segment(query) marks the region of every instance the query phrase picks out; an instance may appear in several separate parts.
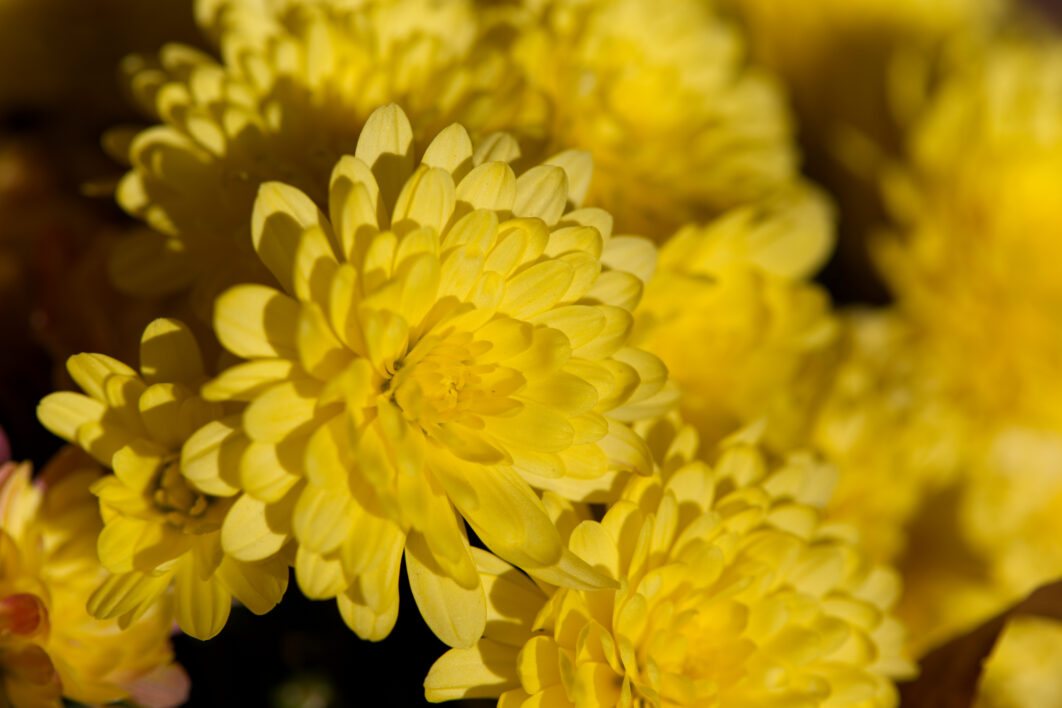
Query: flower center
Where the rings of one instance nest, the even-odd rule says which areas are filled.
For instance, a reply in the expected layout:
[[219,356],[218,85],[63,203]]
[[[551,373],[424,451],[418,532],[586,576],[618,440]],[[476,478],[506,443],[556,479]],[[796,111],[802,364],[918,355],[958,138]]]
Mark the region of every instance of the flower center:
[[180,472],[179,459],[175,456],[164,461],[160,466],[160,470],[156,479],[156,486],[152,494],[152,499],[157,509],[173,525],[183,527],[187,521],[200,518],[205,514],[209,503],[206,497],[189,486]]
[[410,420],[426,426],[452,422],[460,422],[482,428],[482,423],[473,413],[483,399],[493,394],[484,384],[498,367],[494,364],[479,364],[475,358],[490,346],[467,338],[454,337],[437,344],[416,361],[414,351],[407,360],[396,363],[396,372],[390,383],[394,401]]

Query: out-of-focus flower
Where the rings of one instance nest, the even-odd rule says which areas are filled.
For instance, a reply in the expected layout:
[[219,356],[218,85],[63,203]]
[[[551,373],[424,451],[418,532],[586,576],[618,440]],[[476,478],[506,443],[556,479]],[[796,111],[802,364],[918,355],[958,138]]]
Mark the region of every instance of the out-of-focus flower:
[[1062,705],[1062,684],[1059,680],[1059,668],[1062,664],[1062,623],[1054,619],[1029,615],[1020,615],[1010,620],[987,661],[979,685],[974,708],[1024,708],[1030,706],[1052,708]]
[[897,308],[919,340],[920,365],[936,377],[935,395],[963,416],[962,460],[952,490],[955,532],[971,555],[971,562],[985,568],[985,583],[1007,603],[1062,573],[1062,554],[1047,540],[1061,532],[1057,505],[1062,497],[1062,418],[1057,401],[1062,397],[1062,292],[1054,265],[1058,261],[1062,206],[1056,195],[1062,187],[1062,46],[1046,42],[1017,44],[1002,41],[950,67],[911,136],[908,163],[894,173],[886,184],[896,228],[879,242],[882,268],[897,297]]
[[758,200],[797,179],[789,118],[781,93],[770,76],[748,64],[739,30],[717,17],[710,3],[699,0],[676,0],[663,4],[626,0],[527,0],[515,14],[515,53],[532,87],[542,92],[549,102],[546,153],[573,147],[590,151],[597,167],[587,193],[587,204],[604,207],[616,216],[618,230],[640,233],[662,242],[684,223],[705,220],[729,208]]
[[[651,242],[633,237],[611,237],[611,217],[599,209],[570,209],[570,184],[586,184],[592,166],[586,153],[569,153],[517,175],[507,161],[516,155],[514,139],[501,133],[474,147],[465,129],[455,124],[438,133],[417,165],[410,122],[393,103],[372,113],[352,155],[342,158],[333,170],[327,219],[308,196],[287,184],[267,183],[255,204],[252,229],[255,249],[285,290],[245,284],[226,291],[217,302],[214,325],[222,345],[248,362],[228,369],[203,389],[208,399],[249,401],[238,428],[203,432],[205,445],[251,445],[240,470],[247,493],[231,510],[221,537],[228,551],[249,560],[280,545],[292,534],[298,542],[295,575],[308,597],[336,598],[347,623],[364,638],[387,636],[397,616],[397,573],[403,551],[414,596],[431,629],[451,646],[468,646],[482,633],[486,603],[461,521],[463,516],[490,550],[549,582],[585,588],[605,587],[609,581],[566,550],[533,486],[578,499],[604,500],[629,472],[649,472],[648,449],[626,422],[662,413],[670,404],[664,367],[656,357],[626,345],[634,308],[656,257]],[[248,487],[272,490],[255,496]]]
[[824,290],[803,280],[822,263],[832,243],[832,213],[821,196],[800,189],[760,204],[736,208],[704,226],[686,226],[661,247],[659,263],[637,313],[634,340],[664,360],[672,380],[682,389],[683,416],[696,427],[708,445],[761,418],[768,419],[766,443],[782,451],[806,445],[814,404],[824,391],[837,331]]
[[619,590],[585,591],[537,585],[498,559],[478,553],[479,567],[492,600],[486,635],[473,648],[452,650],[435,663],[424,684],[430,701],[476,696],[499,697],[499,706],[542,705],[571,706],[789,705],[886,706],[897,703],[892,678],[908,675],[912,667],[902,656],[903,629],[888,612],[899,590],[895,574],[868,561],[844,528],[820,523],[821,509],[830,496],[834,476],[831,469],[804,452],[773,463],[756,446],[749,431],[724,444],[713,467],[696,458],[697,436],[669,419],[643,429],[659,463],[655,476],[634,478],[600,522],[584,521],[570,533],[569,547],[621,581]]
[[968,420],[940,391],[942,382],[922,355],[919,337],[902,316],[891,310],[850,310],[841,315],[842,342],[830,385],[817,412],[811,440],[840,471],[838,488],[828,508],[832,517],[858,527],[866,550],[879,562],[896,562],[904,553],[908,539],[906,526],[928,497],[955,478],[970,445]]
[[169,614],[153,610],[122,629],[116,620],[96,620],[85,610],[85,600],[105,574],[96,558],[94,539],[101,527],[96,503],[88,487],[101,476],[98,467],[72,450],[66,450],[46,468],[36,482],[31,482],[29,466],[9,463],[0,467],[0,703],[18,708],[60,708],[63,697],[84,703],[99,704],[131,699],[144,706],[159,708],[179,705],[187,699],[188,679],[179,665],[174,664],[169,640]]
[[130,85],[144,107],[164,122],[139,133],[115,131],[112,142],[117,155],[127,154],[133,166],[117,190],[120,205],[158,230],[127,239],[115,252],[111,271],[120,287],[136,294],[151,295],[192,289],[192,297],[206,319],[214,296],[230,283],[270,280],[251,248],[249,218],[256,191],[266,181],[279,180],[299,188],[323,208],[327,199],[331,169],[340,156],[351,151],[371,111],[387,101],[399,101],[414,118],[420,139],[459,119],[475,136],[514,126],[525,120],[517,75],[505,52],[488,48],[470,1],[440,3],[429,0],[377,0],[361,3],[340,3],[239,0],[205,0],[196,7],[200,20],[220,45],[221,62],[184,45],[168,45],[156,61],[129,60]]
[[172,584],[177,623],[186,633],[205,640],[224,628],[234,596],[255,613],[266,613],[279,601],[287,585],[288,563],[279,555],[250,564],[222,552],[221,523],[233,501],[199,492],[184,475],[180,457],[181,445],[199,428],[222,418],[224,406],[200,399],[197,388],[207,379],[193,334],[179,321],[160,319],[149,324],[141,341],[140,374],[113,358],[98,354],[79,354],[68,360],[69,373],[87,395],[65,392],[48,395],[38,407],[38,416],[47,429],[83,448],[114,471],[92,484],[105,523],[96,544],[101,562],[111,574],[89,598],[89,611],[101,618],[119,617],[124,625],[156,604]]
[[800,126],[799,136],[810,174],[828,189],[840,207],[840,237],[837,257],[842,266],[834,274],[848,295],[883,296],[866,248],[869,235],[885,218],[879,196],[879,177],[888,162],[902,156],[908,124],[921,108],[937,58],[952,45],[973,41],[989,32],[1001,14],[1001,0],[820,0],[816,2],[778,2],[774,0],[719,0],[744,25],[753,59],[782,78]]

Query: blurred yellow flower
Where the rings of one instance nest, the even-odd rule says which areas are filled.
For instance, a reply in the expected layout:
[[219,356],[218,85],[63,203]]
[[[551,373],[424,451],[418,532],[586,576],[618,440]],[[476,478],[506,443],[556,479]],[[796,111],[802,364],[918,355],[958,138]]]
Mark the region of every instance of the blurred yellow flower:
[[115,131],[111,137],[113,151],[133,163],[117,194],[120,205],[156,229],[127,239],[113,254],[112,273],[120,287],[143,296],[192,289],[192,299],[207,319],[214,295],[231,283],[252,281],[269,282],[268,275],[252,252],[248,224],[255,193],[262,182],[279,179],[300,189],[322,206],[326,204],[331,169],[340,156],[351,151],[371,110],[384,103],[398,100],[415,118],[420,139],[459,119],[476,135],[517,125],[525,108],[507,55],[477,40],[483,31],[469,1],[386,0],[352,3],[301,3],[282,0],[201,0],[196,7],[202,25],[218,42],[222,61],[184,45],[166,45],[156,62],[137,58],[126,63],[131,89],[145,108],[164,122],[141,132]]
[[92,484],[104,522],[97,544],[100,561],[111,574],[89,598],[89,611],[101,618],[119,617],[123,624],[147,611],[173,585],[175,618],[183,631],[202,640],[216,635],[225,625],[234,596],[255,613],[266,613],[280,600],[287,585],[288,563],[279,555],[250,564],[222,552],[221,523],[233,502],[202,493],[184,475],[180,448],[196,430],[223,417],[223,405],[200,399],[196,390],[206,379],[198,347],[191,332],[177,320],[159,319],[147,326],[141,341],[140,374],[120,362],[100,354],[80,354],[70,358],[67,370],[87,395],[69,392],[53,393],[41,401],[37,414],[50,431],[80,446],[114,471]]
[[661,4],[630,0],[525,0],[514,14],[517,39],[513,50],[532,88],[543,93],[550,105],[546,123],[547,152],[576,147],[590,151],[598,168],[589,187],[586,203],[606,208],[616,216],[618,230],[639,233],[662,242],[684,223],[707,219],[728,208],[754,201],[798,179],[788,112],[775,82],[764,72],[747,64],[740,31],[718,18],[710,3],[699,0],[674,0]]
[[181,667],[173,663],[168,612],[152,611],[123,629],[116,620],[96,620],[85,610],[85,599],[106,574],[97,562],[94,540],[101,526],[96,503],[88,488],[101,474],[96,466],[69,449],[53,460],[36,481],[31,481],[29,466],[9,463],[0,467],[0,704],[22,708],[58,708],[64,704],[60,697],[94,705],[132,699],[141,705],[160,708],[179,705],[187,699],[188,679]]
[[824,391],[837,332],[826,292],[803,279],[823,262],[832,243],[832,215],[823,197],[806,190],[795,190],[756,205],[735,208],[704,226],[685,226],[661,247],[658,266],[636,315],[634,341],[663,359],[674,382],[682,389],[682,412],[708,445],[761,418],[768,419],[766,441],[772,448],[784,450],[806,445],[814,404]]
[[410,121],[393,103],[372,113],[352,155],[342,158],[333,170],[327,219],[299,189],[281,183],[266,183],[255,205],[252,231],[256,250],[286,292],[259,285],[237,285],[218,298],[214,324],[222,345],[248,362],[228,369],[203,389],[207,399],[249,401],[238,432],[217,441],[220,449],[245,435],[256,454],[242,467],[243,485],[274,486],[280,494],[254,503],[247,494],[233,507],[221,536],[227,551],[249,559],[293,536],[298,542],[295,575],[308,597],[336,598],[346,621],[361,636],[378,640],[388,634],[397,616],[397,572],[403,549],[413,595],[435,634],[453,646],[468,646],[482,633],[486,601],[464,532],[463,517],[491,550],[533,574],[559,584],[588,588],[606,587],[609,580],[567,551],[532,486],[578,499],[604,500],[629,472],[649,471],[648,450],[626,422],[661,413],[671,405],[664,366],[654,356],[626,345],[634,308],[656,257],[651,242],[633,237],[611,237],[611,217],[600,209],[570,209],[581,195],[568,186],[587,183],[592,166],[587,154],[570,151],[517,175],[507,162],[518,155],[514,139],[500,133],[475,147],[463,127],[452,124],[432,140],[416,165]]
[[486,636],[470,649],[453,649],[436,662],[425,681],[427,699],[437,701],[476,696],[499,697],[498,706],[649,706],[712,705],[893,706],[898,699],[891,679],[909,675],[913,668],[902,656],[903,630],[888,612],[899,590],[895,574],[866,560],[848,529],[821,523],[821,509],[830,496],[834,472],[805,452],[772,462],[757,448],[751,429],[723,444],[714,468],[696,457],[697,434],[671,419],[643,428],[659,466],[654,476],[634,478],[600,522],[582,521],[569,536],[570,548],[620,580],[620,589],[589,592],[538,585],[496,558],[477,553],[477,562],[493,601]]

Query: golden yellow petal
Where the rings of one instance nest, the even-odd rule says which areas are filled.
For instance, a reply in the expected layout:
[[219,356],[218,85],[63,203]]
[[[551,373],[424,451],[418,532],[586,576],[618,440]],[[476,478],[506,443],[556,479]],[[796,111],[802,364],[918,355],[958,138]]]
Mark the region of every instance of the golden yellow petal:
[[214,327],[220,343],[234,354],[247,359],[274,357],[296,360],[298,355],[295,344],[299,306],[297,301],[272,288],[259,285],[241,285],[228,289],[215,302]]
[[295,187],[279,182],[265,182],[259,189],[251,217],[252,240],[256,252],[284,290],[291,294],[295,293],[294,282],[297,250],[304,231],[315,225],[324,231],[330,228],[326,218],[309,197]]
[[502,692],[518,686],[515,671],[518,649],[484,638],[479,640],[471,647],[464,649],[451,649],[433,664],[424,681],[425,697],[429,702],[439,702],[464,698],[497,698]]
[[470,647],[483,635],[486,619],[486,603],[482,586],[478,583],[472,588],[466,589],[444,574],[436,561],[423,536],[414,531],[407,537],[405,559],[412,594],[425,621],[439,639],[451,647]]
[[198,639],[207,640],[219,633],[227,621],[231,608],[232,596],[215,577],[201,578],[196,570],[193,558],[189,556],[183,560],[174,577],[174,602],[175,618],[182,631]]
[[359,137],[354,156],[369,166],[376,179],[385,208],[388,213],[396,203],[398,194],[413,170],[413,133],[407,115],[394,103],[376,109],[368,118]]

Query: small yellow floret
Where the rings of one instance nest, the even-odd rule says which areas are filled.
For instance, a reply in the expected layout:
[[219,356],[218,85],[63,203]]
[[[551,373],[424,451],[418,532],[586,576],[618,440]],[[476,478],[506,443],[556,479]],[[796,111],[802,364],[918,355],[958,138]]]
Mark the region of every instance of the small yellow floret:
[[249,564],[222,552],[219,530],[232,501],[213,496],[195,487],[180,456],[183,443],[200,428],[221,424],[224,406],[198,397],[197,389],[206,379],[198,347],[190,330],[178,321],[159,319],[146,327],[141,343],[140,374],[118,361],[100,354],[79,354],[67,361],[70,374],[88,395],[66,392],[52,394],[43,399],[37,411],[41,422],[51,431],[81,447],[114,471],[92,484],[105,524],[97,543],[101,563],[112,574],[89,599],[89,611],[101,618],[120,617],[124,624],[158,602],[172,584],[177,622],[185,632],[201,639],[211,638],[225,626],[234,596],[256,613],[265,613],[278,603],[287,585],[287,561],[277,556]]

